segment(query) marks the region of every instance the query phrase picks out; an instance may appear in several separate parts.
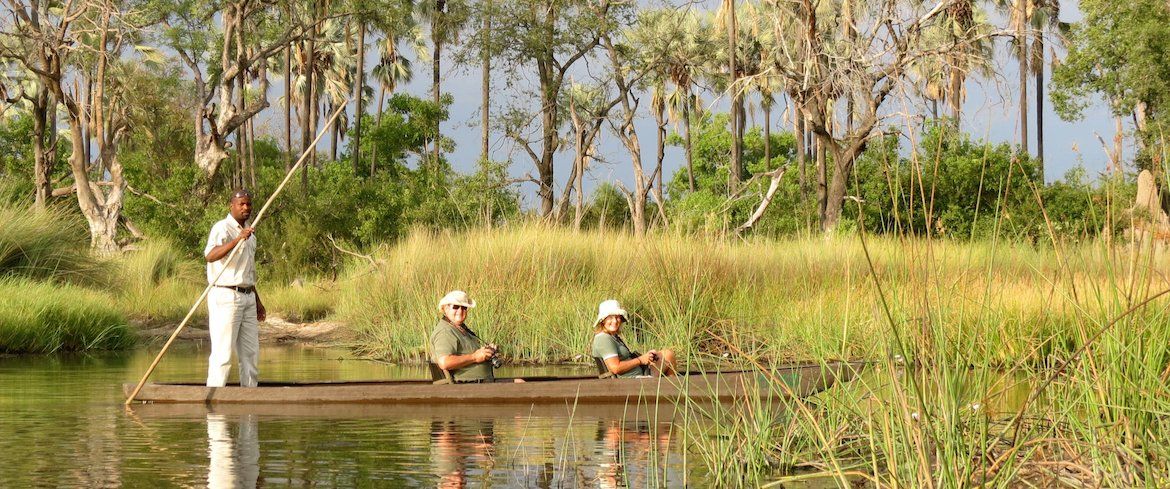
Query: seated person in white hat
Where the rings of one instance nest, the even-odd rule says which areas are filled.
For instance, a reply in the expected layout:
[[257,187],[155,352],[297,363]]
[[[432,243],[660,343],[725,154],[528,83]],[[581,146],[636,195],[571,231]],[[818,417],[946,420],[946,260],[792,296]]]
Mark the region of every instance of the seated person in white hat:
[[448,372],[455,383],[494,382],[494,371],[491,361],[497,350],[491,345],[484,345],[480,338],[465,323],[470,309],[476,306],[465,291],[455,290],[445,295],[440,301],[438,307],[442,314],[430,337],[432,348],[432,360],[439,368]]
[[594,337],[592,345],[592,356],[601,359],[608,371],[617,377],[633,377],[649,375],[655,372],[659,375],[674,375],[676,371],[675,366],[675,353],[668,349],[649,351],[640,355],[630,350],[620,335],[621,328],[628,320],[628,315],[616,300],[606,300],[599,305],[599,312],[594,324]]

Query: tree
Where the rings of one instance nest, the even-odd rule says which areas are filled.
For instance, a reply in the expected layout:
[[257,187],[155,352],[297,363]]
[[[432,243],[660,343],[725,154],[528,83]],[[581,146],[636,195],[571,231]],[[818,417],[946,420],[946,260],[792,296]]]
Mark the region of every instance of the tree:
[[665,107],[674,120],[681,118],[684,137],[684,150],[690,191],[695,191],[693,149],[691,140],[692,116],[700,105],[694,89],[699,80],[710,78],[711,60],[716,52],[711,26],[690,10],[663,9],[642,12],[630,36],[629,42],[642,52],[642,61],[649,69],[658,70],[657,76],[674,86],[665,96]]
[[[43,73],[53,70],[54,53],[46,52],[50,47],[49,43],[35,42],[6,29],[0,35],[0,79],[0,100],[9,107],[17,107],[10,116],[19,111],[28,113],[33,122],[31,134],[32,140],[34,195],[34,206],[41,209],[45,208],[53,193],[51,177],[57,164],[57,102],[51,91],[38,79],[38,72]],[[49,4],[36,4],[28,10],[41,10],[36,17],[43,18],[48,17]],[[27,68],[21,64],[32,66]]]
[[510,41],[500,44],[500,56],[504,62],[516,67],[532,67],[536,70],[538,85],[539,150],[534,149],[526,135],[527,117],[518,117],[515,112],[503,115],[508,122],[505,133],[526,151],[538,170],[538,195],[541,201],[541,216],[551,216],[554,209],[554,156],[560,146],[559,129],[563,115],[558,102],[567,72],[599,46],[602,36],[616,28],[619,16],[624,15],[631,8],[626,4],[613,5],[607,0],[596,2],[584,0],[526,0],[504,3],[500,8],[493,36]]
[[[189,70],[202,106],[195,115],[196,145],[194,159],[208,181],[215,177],[222,162],[228,159],[228,137],[269,106],[268,93],[269,81],[267,71],[269,60],[292,42],[310,36],[313,24],[306,24],[296,21],[295,2],[286,8],[283,17],[279,5],[255,0],[229,0],[222,3],[211,3],[176,1],[162,7],[167,13],[163,35],[167,47],[177,53]],[[257,96],[252,100],[236,95],[247,87]],[[218,19],[218,27],[207,19]],[[271,26],[280,26],[274,33]]]
[[[432,72],[432,99],[434,103],[439,104],[441,99],[441,59],[444,44],[454,41],[459,32],[466,23],[469,17],[469,8],[466,2],[462,0],[422,0],[417,5],[420,16],[430,25],[430,38],[433,50],[431,54]],[[439,160],[440,141],[436,139],[433,143],[432,164],[437,165]],[[437,127],[434,133],[441,134]]]
[[[369,89],[366,79],[365,51],[368,29],[383,33],[385,42],[396,42],[403,32],[408,32],[413,26],[411,13],[413,8],[412,0],[357,0],[354,5],[353,21],[358,24],[355,83],[353,97],[355,106],[353,147],[362,148],[361,140],[363,116],[366,112],[365,103]],[[355,172],[362,168],[362,151],[354,151],[352,155]],[[380,62],[373,70],[377,71],[385,62],[387,53],[382,52]],[[396,66],[382,67],[382,71],[389,70],[393,71],[400,68]],[[395,75],[395,84],[401,75]],[[398,60],[391,60],[390,64],[396,64]]]
[[[61,193],[74,192],[80,210],[88,224],[93,249],[104,254],[116,253],[120,248],[116,238],[118,226],[123,222],[122,209],[126,184],[118,149],[127,136],[131,125],[131,104],[135,91],[135,83],[141,80],[142,62],[124,60],[125,51],[137,48],[147,62],[157,58],[154,50],[136,44],[141,34],[157,17],[149,10],[150,4],[139,4],[131,1],[94,3],[66,3],[61,9],[35,2],[27,4],[16,0],[7,0],[13,20],[4,33],[9,35],[19,32],[27,42],[14,58],[23,68],[35,73],[41,86],[64,107],[70,143],[69,164],[74,183]],[[78,84],[68,84],[70,77],[86,77],[92,72],[92,89],[83,94]],[[96,146],[96,152],[87,151],[91,144]]]
[[1164,81],[1170,78],[1170,58],[1164,55],[1170,51],[1170,6],[1163,1],[1139,0],[1128,2],[1112,2],[1100,0],[1085,0],[1078,5],[1084,16],[1083,20],[1071,26],[1067,39],[1068,53],[1064,60],[1053,72],[1052,100],[1060,116],[1067,120],[1078,120],[1094,95],[1100,95],[1106,100],[1114,114],[1120,116],[1133,116],[1137,127],[1136,137],[1139,147],[1138,166],[1159,173],[1161,169],[1160,156],[1152,150],[1165,128],[1165,113],[1170,104],[1170,87]]
[[[818,147],[825,150],[824,178],[827,184],[820,190],[823,206],[819,216],[822,231],[831,232],[840,220],[842,205],[857,157],[865,150],[870,139],[880,134],[876,129],[883,118],[881,109],[895,89],[908,80],[914,62],[935,52],[924,47],[920,41],[925,27],[939,19],[948,3],[902,5],[889,2],[857,6],[850,16],[851,22],[845,24],[839,12],[821,10],[810,0],[792,3],[767,4],[762,8],[778,41],[770,49],[768,75],[779,78],[777,85],[787,87],[788,95],[804,112],[808,128],[814,133]],[[844,99],[848,102],[847,121],[835,121],[837,102]],[[844,29],[843,25],[855,25],[856,31]],[[827,175],[830,164],[833,172]]]

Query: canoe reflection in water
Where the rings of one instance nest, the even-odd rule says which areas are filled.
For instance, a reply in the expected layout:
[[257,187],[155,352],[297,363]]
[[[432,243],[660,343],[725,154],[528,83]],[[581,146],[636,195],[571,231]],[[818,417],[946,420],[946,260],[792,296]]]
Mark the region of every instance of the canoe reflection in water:
[[495,442],[493,420],[487,419],[435,420],[431,422],[431,461],[434,474],[439,478],[438,487],[444,489],[451,489],[468,487],[469,470],[477,479],[490,480],[490,474],[495,462],[494,446]]
[[[208,413],[206,417],[207,423],[209,466],[208,471],[208,489],[235,488],[256,488],[259,471],[259,448],[256,416],[251,414],[235,416]],[[231,419],[236,419],[237,432],[233,438]]]
[[[671,423],[655,423],[644,421],[603,420],[599,420],[597,440],[601,451],[597,486],[605,489],[641,486],[661,486],[667,480],[665,468],[671,442],[672,428]],[[656,467],[661,472],[652,472]]]

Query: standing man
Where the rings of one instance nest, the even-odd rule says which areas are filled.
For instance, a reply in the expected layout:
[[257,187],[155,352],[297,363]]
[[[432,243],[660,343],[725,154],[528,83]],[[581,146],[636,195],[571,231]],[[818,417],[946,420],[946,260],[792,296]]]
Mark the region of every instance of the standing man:
[[[252,213],[252,195],[246,190],[236,190],[230,198],[229,216],[213,225],[204,251],[207,264],[207,278],[212,287],[208,294],[209,330],[212,349],[209,359],[207,387],[224,387],[230,370],[233,351],[238,356],[240,385],[244,387],[256,387],[258,383],[258,371],[257,367],[259,351],[258,322],[265,319],[266,311],[255,288],[256,279],[255,260],[256,239],[253,235],[253,228],[245,226]],[[231,259],[227,259],[237,247],[242,247]]]

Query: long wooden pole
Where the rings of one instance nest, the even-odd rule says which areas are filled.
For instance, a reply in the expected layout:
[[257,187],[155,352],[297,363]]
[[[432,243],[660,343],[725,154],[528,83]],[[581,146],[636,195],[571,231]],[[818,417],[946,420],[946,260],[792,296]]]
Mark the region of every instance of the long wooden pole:
[[[187,314],[150,365],[124,404],[128,406],[132,403],[171,345],[188,323],[195,312],[206,298],[214,284],[226,270],[226,266],[205,288],[198,299],[192,306]],[[310,146],[304,151],[299,159],[287,172],[285,177],[260,210],[251,224],[254,229],[260,222],[268,208],[280,194],[297,170],[314,150],[326,131],[338,117],[345,108],[348,102],[341,104],[324,127],[318,134]],[[225,259],[230,262],[241,248],[237,245]]]

